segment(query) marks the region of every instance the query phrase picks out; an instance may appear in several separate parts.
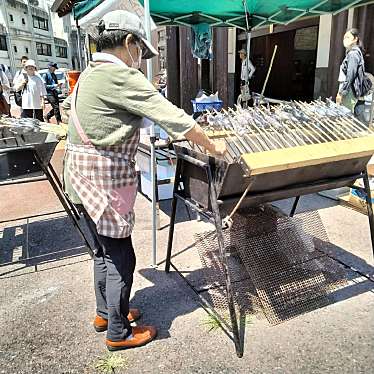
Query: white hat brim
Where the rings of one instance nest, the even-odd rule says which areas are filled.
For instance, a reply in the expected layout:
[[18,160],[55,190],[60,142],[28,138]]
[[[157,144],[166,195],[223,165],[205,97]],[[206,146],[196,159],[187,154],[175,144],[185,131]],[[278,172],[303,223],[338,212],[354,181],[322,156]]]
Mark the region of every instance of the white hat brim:
[[147,39],[143,38],[141,38],[142,42],[144,45],[145,49],[144,53],[142,57],[144,59],[150,59],[160,54],[157,51]]

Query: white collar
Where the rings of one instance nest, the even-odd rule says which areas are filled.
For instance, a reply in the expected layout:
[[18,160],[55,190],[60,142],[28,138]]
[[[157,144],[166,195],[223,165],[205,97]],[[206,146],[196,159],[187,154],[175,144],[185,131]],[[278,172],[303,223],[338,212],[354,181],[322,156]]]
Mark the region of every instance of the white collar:
[[115,64],[121,65],[127,67],[128,67],[124,62],[112,54],[99,52],[96,52],[92,54],[92,59],[94,62],[98,61],[111,62]]

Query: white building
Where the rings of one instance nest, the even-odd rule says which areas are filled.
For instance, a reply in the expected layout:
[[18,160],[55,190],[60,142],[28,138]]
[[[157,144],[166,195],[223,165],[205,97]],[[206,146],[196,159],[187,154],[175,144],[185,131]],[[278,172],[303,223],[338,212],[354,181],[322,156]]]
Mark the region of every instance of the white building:
[[71,32],[70,17],[68,21],[57,17],[49,11],[50,2],[47,0],[5,0],[0,0],[0,63],[10,66],[12,74],[20,68],[20,59],[24,55],[35,60],[39,70],[47,67],[48,62],[52,61],[56,62],[60,67],[71,68],[71,55],[69,45],[69,37]]

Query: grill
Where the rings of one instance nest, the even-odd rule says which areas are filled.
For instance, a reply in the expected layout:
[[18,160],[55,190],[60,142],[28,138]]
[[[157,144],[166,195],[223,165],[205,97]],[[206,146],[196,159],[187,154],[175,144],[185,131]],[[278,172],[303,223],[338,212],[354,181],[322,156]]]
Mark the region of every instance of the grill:
[[51,159],[58,142],[57,137],[53,134],[49,134],[44,132],[14,133],[8,128],[0,128],[0,184],[8,184],[23,179],[33,179],[44,176],[44,173],[40,163],[45,167],[47,167]]
[[[48,180],[56,195],[84,241],[90,254],[92,255],[92,249],[84,233],[80,227],[78,222],[80,216],[76,208],[69,200],[63,191],[62,185],[58,176],[50,162],[58,142],[56,135],[48,132],[42,131],[38,120],[30,119],[18,119],[2,117],[0,119],[0,186],[28,183],[39,181]],[[28,255],[28,235],[26,241],[26,256],[22,260],[3,263],[0,266],[4,266],[20,262],[24,262],[33,258]],[[28,221],[30,217],[21,217]],[[44,256],[49,256],[53,253],[49,253]],[[43,256],[36,256],[39,258]]]
[[[193,144],[186,144],[175,146],[176,152],[180,155],[186,155],[210,165],[218,199],[226,199],[240,194],[248,188],[252,195],[272,191],[280,190],[291,186],[356,175],[364,170],[374,150],[374,132],[366,127],[339,107],[327,105],[318,101],[311,104],[297,103],[290,105],[281,105],[273,109],[261,108],[210,113],[207,117],[206,133],[213,139],[224,141],[228,150],[227,155],[222,159],[206,156],[201,148]],[[185,192],[204,207],[208,208],[208,185],[205,171],[197,165],[184,165],[183,169]],[[258,195],[256,200],[253,195],[252,202],[257,203],[266,202]],[[278,200],[273,195],[271,201]],[[289,197],[280,194],[279,198]],[[342,181],[343,186],[347,182]]]
[[[316,250],[316,243],[328,241],[321,228],[321,220],[294,217],[300,197],[304,195],[347,186],[365,191],[369,203],[371,199],[366,165],[374,152],[374,131],[361,123],[343,108],[330,101],[315,101],[311,103],[294,102],[273,106],[208,112],[205,116],[204,130],[211,139],[225,142],[228,152],[222,159],[207,154],[201,147],[187,141],[174,146],[177,157],[177,164],[165,271],[169,273],[171,265],[181,276],[179,270],[171,263],[171,256],[177,203],[178,199],[214,223],[216,231],[195,239],[201,257],[214,254],[220,265],[212,268],[221,269],[219,278],[225,282],[214,281],[210,275],[210,282],[215,295],[220,286],[224,292],[218,292],[222,304],[222,294],[226,298],[231,324],[231,328],[238,358],[243,355],[243,345],[240,339],[236,309],[241,309],[236,299],[248,278],[256,291],[256,295],[247,292],[249,306],[257,303],[253,300],[260,300],[266,315],[271,323],[277,323],[327,302],[327,294],[344,283],[338,269],[329,265],[336,273],[323,273],[320,268],[328,264],[330,260],[326,258],[320,259],[321,253]],[[263,207],[268,203],[291,197],[295,198],[289,217],[273,220],[258,213],[255,219],[236,219],[239,210]],[[374,222],[371,204],[367,203],[372,245],[374,242]],[[358,188],[352,184],[360,177],[364,182],[364,188]],[[233,273],[233,258],[241,262],[235,266],[239,275]],[[228,236],[237,238],[235,245],[230,244],[232,240],[227,240]],[[212,305],[217,298],[212,297],[207,303]],[[202,260],[203,268],[208,260]]]

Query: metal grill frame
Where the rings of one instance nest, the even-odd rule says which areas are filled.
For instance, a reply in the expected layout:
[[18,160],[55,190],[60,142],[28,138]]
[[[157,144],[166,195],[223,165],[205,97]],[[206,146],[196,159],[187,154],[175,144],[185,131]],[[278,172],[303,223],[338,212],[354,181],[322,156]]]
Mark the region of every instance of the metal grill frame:
[[[14,185],[19,184],[31,183],[39,181],[48,181],[68,216],[81,237],[86,247],[91,258],[95,255],[91,245],[84,232],[80,226],[79,221],[81,217],[77,209],[64,192],[62,184],[50,161],[52,154],[46,159],[41,150],[42,146],[36,143],[32,144],[19,144],[16,137],[11,138],[0,138],[0,142],[4,142],[4,147],[0,147],[0,155],[6,156],[9,154],[21,154],[17,159],[22,159],[23,152],[35,166],[29,177],[26,176],[22,178],[9,178],[0,182],[0,186]],[[26,236],[26,256],[19,260],[10,262],[0,263],[0,268],[10,265],[21,263],[25,263],[27,267],[31,263],[30,260],[41,260],[56,253],[61,253],[61,251],[48,253],[37,256],[29,256],[28,229],[29,219],[40,215],[33,216],[21,217],[10,220],[0,221],[0,223],[5,223],[23,219],[27,219]],[[10,140],[17,146],[6,146]],[[34,266],[35,271],[37,271],[37,264],[35,261]],[[57,146],[58,142],[56,138],[54,146]]]
[[[238,323],[242,315],[237,316],[235,309],[232,280],[230,276],[228,263],[225,254],[225,248],[222,223],[222,212],[225,206],[229,206],[235,204],[239,201],[240,197],[230,197],[218,200],[216,190],[211,163],[200,160],[190,156],[187,149],[179,147],[180,150],[176,149],[177,159],[176,171],[174,185],[167,251],[165,263],[165,272],[169,274],[171,266],[199,297],[202,306],[208,313],[212,313],[210,309],[211,305],[195,287],[191,284],[171,261],[172,249],[177,205],[178,199],[190,208],[203,216],[215,225],[217,234],[218,246],[224,274],[228,308],[231,322],[230,328],[232,333],[230,337],[234,342],[236,353],[239,358],[243,357],[244,342],[241,338]],[[295,214],[300,197],[307,194],[314,193],[339,187],[346,186],[366,192],[368,216],[373,254],[374,256],[374,220],[373,211],[371,203],[371,194],[367,170],[365,169],[358,174],[325,180],[321,180],[303,184],[295,187],[288,187],[274,191],[269,191],[262,193],[260,201],[256,196],[247,195],[243,200],[243,206],[257,206],[262,203],[267,202],[272,202],[279,200],[279,196],[286,198],[294,197],[295,200],[289,215],[291,217]],[[195,201],[187,196],[184,189],[183,184],[182,170],[190,165],[200,168],[207,177],[208,185],[208,208],[203,208]],[[227,322],[223,320],[217,315],[215,315],[227,335]],[[364,188],[353,184],[358,179],[362,179],[364,183]]]

